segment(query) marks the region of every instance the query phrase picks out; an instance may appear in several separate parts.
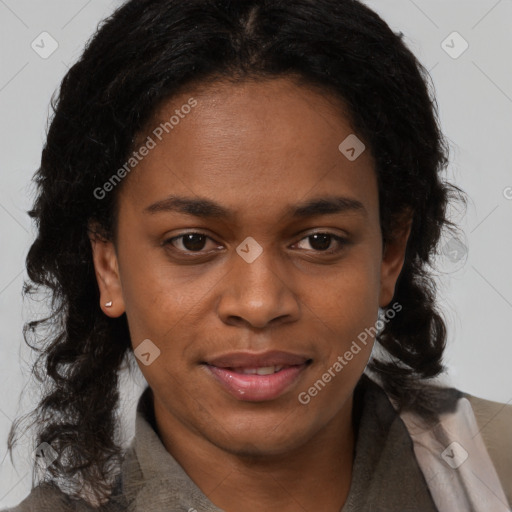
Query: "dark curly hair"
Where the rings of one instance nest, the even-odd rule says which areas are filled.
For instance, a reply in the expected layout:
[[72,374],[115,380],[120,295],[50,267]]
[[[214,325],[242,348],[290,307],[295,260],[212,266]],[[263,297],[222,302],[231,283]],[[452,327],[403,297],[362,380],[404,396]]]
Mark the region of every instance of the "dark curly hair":
[[24,341],[39,354],[32,371],[41,385],[42,397],[35,410],[13,423],[8,443],[11,454],[22,419],[33,419],[30,428],[37,427],[36,443],[49,442],[60,456],[47,470],[47,478],[68,483],[67,494],[78,496],[85,483],[99,499],[109,495],[114,471],[122,459],[122,449],[118,441],[119,374],[132,356],[126,315],[112,320],[101,312],[88,229],[94,220],[104,235],[115,240],[118,187],[100,201],[94,194],[132,154],[136,141],[164,101],[193,85],[208,85],[217,80],[262,80],[285,76],[339,98],[346,107],[353,130],[371,152],[375,160],[383,244],[390,240],[404,212],[413,212],[413,221],[403,269],[399,277],[393,300],[402,304],[403,311],[388,321],[376,340],[386,356],[372,359],[368,368],[402,409],[414,409],[427,417],[436,409],[435,386],[429,380],[443,372],[442,358],[446,340],[446,325],[436,307],[433,262],[444,229],[456,230],[447,213],[452,200],[465,199],[461,190],[440,177],[448,163],[448,144],[439,127],[437,104],[430,88],[430,75],[403,42],[403,33],[396,34],[377,14],[356,0],[130,0],[101,22],[79,60],[63,78],[58,95],[50,100],[53,111],[39,169],[36,173],[37,197],[30,213],[39,230],[26,259],[29,280],[24,285],[25,296],[46,289],[51,297],[51,314],[25,324]]

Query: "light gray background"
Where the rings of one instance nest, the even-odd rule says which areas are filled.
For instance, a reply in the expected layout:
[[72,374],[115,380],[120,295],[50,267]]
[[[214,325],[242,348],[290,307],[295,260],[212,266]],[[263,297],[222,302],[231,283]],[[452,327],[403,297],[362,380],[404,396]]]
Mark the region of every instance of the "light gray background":
[[[467,252],[452,241],[439,259],[440,268],[447,272],[440,279],[440,298],[449,327],[449,346],[445,357],[450,370],[444,381],[474,395],[502,402],[512,401],[512,342],[509,322],[512,317],[512,226],[512,170],[510,153],[512,129],[512,76],[510,64],[512,45],[512,0],[366,0],[367,4],[381,15],[395,31],[402,31],[410,48],[432,74],[443,129],[451,144],[450,178],[468,193],[470,200],[465,218],[455,217],[464,229]],[[16,454],[16,469],[12,466],[6,453],[6,438],[12,419],[32,406],[29,393],[20,402],[20,393],[28,381],[28,363],[34,358],[23,344],[21,332],[23,322],[34,317],[38,310],[32,303],[22,306],[21,293],[25,256],[35,233],[25,212],[31,207],[33,189],[29,181],[40,162],[50,98],[68,68],[79,56],[85,43],[96,29],[98,22],[113,11],[120,1],[92,0],[0,0],[0,107],[1,111],[0,192],[0,235],[2,264],[0,268],[0,310],[2,330],[0,336],[0,509],[18,503],[30,490],[30,440],[26,439]],[[134,408],[143,380],[139,377],[135,386],[127,382],[124,397],[126,440],[133,434]],[[30,45],[44,30],[58,41],[58,49],[47,59],[41,58]],[[455,60],[447,54],[441,43],[456,30],[469,44],[468,50]],[[447,42],[456,52],[460,47],[460,40],[449,38]]]

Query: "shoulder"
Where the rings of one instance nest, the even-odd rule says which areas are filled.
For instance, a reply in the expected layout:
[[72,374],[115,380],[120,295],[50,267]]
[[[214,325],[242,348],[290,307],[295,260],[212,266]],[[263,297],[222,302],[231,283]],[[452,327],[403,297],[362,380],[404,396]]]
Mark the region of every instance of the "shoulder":
[[[453,476],[448,467],[458,468],[469,455],[454,467],[445,457],[454,458],[454,450],[446,452],[452,441],[459,440],[472,456],[454,480],[455,487],[450,490],[453,496],[473,493],[473,500],[479,499],[471,488],[478,471],[488,472],[486,480],[491,483],[489,490],[496,484],[495,497],[512,505],[512,405],[479,398],[456,388],[436,385],[426,385],[418,395],[421,400],[416,400],[429,415],[422,414],[419,407],[401,411],[400,416],[406,425],[415,446],[415,453],[423,471],[433,471],[438,481],[447,482]],[[445,499],[445,489],[438,487],[439,500]],[[444,459],[447,464],[440,463],[440,459]]]
[[485,428],[493,430],[507,425],[510,427],[512,420],[512,401],[508,403],[495,402],[477,397],[468,393],[462,393],[463,397],[469,400],[479,423],[485,421],[486,423]]
[[83,500],[72,498],[60,490],[57,486],[50,483],[43,483],[33,489],[27,497],[19,504],[13,508],[5,509],[0,512],[93,512],[117,512],[126,509],[123,501],[116,496],[108,503],[99,507],[94,507]]
[[72,510],[71,506],[67,499],[67,497],[61,490],[54,486],[46,484],[44,484],[34,488],[24,500],[15,507],[4,510],[3,512],[48,512],[52,511],[57,512],[66,512]]
[[467,393],[463,393],[463,397],[469,401],[472,407],[479,430],[488,451],[490,457],[495,467],[503,486],[508,499],[512,504],[512,403],[505,404],[484,399],[471,395]]

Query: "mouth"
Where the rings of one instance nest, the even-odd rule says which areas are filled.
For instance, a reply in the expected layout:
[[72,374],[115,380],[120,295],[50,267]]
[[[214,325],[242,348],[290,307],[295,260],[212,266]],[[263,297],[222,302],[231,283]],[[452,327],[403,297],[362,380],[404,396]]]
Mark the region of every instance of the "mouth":
[[300,377],[307,367],[312,363],[312,359],[303,356],[281,352],[268,352],[261,354],[239,353],[228,354],[202,363],[213,378],[227,393],[239,400],[256,402],[274,400],[288,391],[296,385]]
[[251,368],[226,368],[226,369],[240,374],[249,375],[271,375],[280,371],[285,368],[289,368],[290,366],[279,365],[275,366],[271,366]]

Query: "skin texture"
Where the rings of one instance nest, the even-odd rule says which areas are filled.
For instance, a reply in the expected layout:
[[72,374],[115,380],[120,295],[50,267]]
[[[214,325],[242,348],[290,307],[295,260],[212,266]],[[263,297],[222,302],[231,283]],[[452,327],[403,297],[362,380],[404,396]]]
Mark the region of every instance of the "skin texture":
[[[164,104],[142,140],[193,96],[198,104],[150,152],[121,185],[116,243],[90,236],[103,311],[111,317],[127,314],[133,348],[149,338],[162,352],[149,366],[138,363],[153,392],[157,425],[161,441],[213,503],[227,511],[339,511],[349,491],[354,453],[354,434],[352,424],[353,390],[370,357],[373,339],[305,406],[298,401],[299,393],[308,390],[366,328],[375,325],[379,307],[389,306],[403,262],[410,223],[397,227],[395,239],[384,249],[380,227],[378,191],[373,159],[368,148],[354,161],[349,161],[337,147],[353,131],[340,105],[327,95],[298,84],[287,77],[259,82],[223,83],[188,90]],[[214,356],[233,351],[262,352],[274,349],[305,355],[312,360],[293,386],[276,399],[264,402],[243,402],[225,392],[201,362]],[[171,211],[143,212],[148,206],[171,195],[208,198],[234,211],[233,219],[205,219]],[[286,215],[286,207],[309,199],[341,195],[360,201],[365,209],[296,219]],[[249,264],[235,250],[250,235],[264,250],[256,260]],[[185,243],[183,238],[164,245],[165,240],[195,230],[210,238]],[[318,242],[308,237],[316,232],[342,236],[349,241],[342,246],[333,238]],[[323,249],[338,251],[328,255]]]

